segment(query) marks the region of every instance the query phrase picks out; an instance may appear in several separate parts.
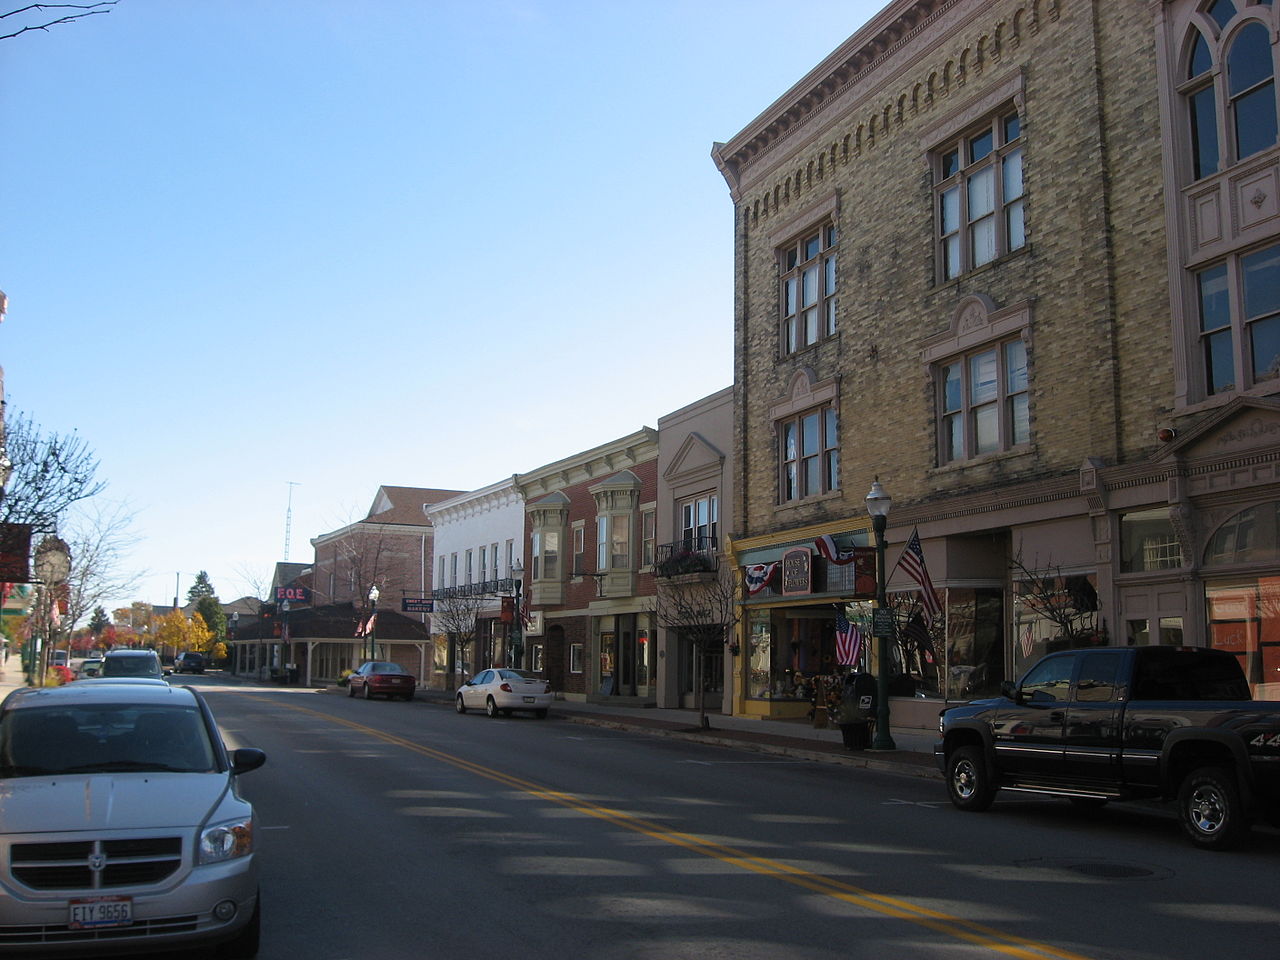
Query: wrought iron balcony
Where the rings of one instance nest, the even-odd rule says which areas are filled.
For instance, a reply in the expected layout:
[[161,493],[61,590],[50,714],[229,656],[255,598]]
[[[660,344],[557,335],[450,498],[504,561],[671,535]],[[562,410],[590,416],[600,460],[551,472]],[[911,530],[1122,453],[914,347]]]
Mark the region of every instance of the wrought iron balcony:
[[716,573],[719,569],[719,559],[717,538],[713,536],[692,536],[672,543],[657,545],[654,575],[661,577],[674,577],[687,574],[706,573]]

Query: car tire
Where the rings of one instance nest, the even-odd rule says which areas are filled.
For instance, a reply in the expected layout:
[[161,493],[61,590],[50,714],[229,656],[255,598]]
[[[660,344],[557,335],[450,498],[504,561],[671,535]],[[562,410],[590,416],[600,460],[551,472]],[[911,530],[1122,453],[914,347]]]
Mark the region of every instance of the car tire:
[[1229,770],[1219,767],[1204,767],[1195,770],[1183,780],[1178,793],[1178,815],[1184,831],[1195,845],[1206,850],[1227,850],[1237,846],[1250,827],[1235,779]]
[[545,708],[539,708],[534,711],[535,717],[538,719],[545,719],[548,714],[548,710]]
[[499,712],[496,702],[492,696],[487,698],[485,709],[487,716],[491,718],[495,718],[498,716]]
[[973,745],[959,747],[948,756],[946,771],[947,790],[951,801],[958,809],[970,812],[980,812],[989,808],[997,791],[992,783],[981,747]]
[[355,697],[355,689],[353,684],[348,679],[347,687],[348,693],[348,697]]
[[370,691],[370,683],[365,683],[362,688],[362,699],[368,700],[372,698],[372,695]]
[[249,922],[234,938],[221,944],[216,954],[222,960],[253,960],[259,952],[260,936],[260,925],[261,899],[260,893]]

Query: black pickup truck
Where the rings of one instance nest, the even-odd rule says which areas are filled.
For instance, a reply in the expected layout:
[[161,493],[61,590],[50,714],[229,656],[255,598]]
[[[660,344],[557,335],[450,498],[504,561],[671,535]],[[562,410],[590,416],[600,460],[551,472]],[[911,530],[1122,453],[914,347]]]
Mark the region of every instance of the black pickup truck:
[[1000,789],[1065,797],[1079,805],[1099,805],[1110,800],[1154,799],[1176,801],[1181,826],[1194,843],[1206,849],[1226,849],[1241,841],[1256,816],[1280,821],[1280,702],[1253,701],[1238,660],[1227,652],[1198,648],[1142,647],[1079,649],[1050,654],[1033,665],[1020,682],[1002,684],[1002,697],[953,706],[941,712],[935,753],[954,805],[964,811],[986,810]]

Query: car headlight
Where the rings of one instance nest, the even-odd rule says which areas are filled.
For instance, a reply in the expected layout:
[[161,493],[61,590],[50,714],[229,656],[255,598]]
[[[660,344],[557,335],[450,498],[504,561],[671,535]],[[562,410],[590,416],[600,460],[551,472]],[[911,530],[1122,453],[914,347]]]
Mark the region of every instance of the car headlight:
[[239,858],[251,854],[253,847],[253,822],[252,817],[240,820],[230,821],[206,827],[200,835],[198,858],[198,864],[211,864]]

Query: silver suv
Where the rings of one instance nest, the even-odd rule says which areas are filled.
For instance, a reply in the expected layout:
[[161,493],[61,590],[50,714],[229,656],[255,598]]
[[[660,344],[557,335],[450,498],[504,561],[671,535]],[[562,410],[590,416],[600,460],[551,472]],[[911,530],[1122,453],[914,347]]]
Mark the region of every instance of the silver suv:
[[89,681],[61,686],[15,690],[0,706],[0,951],[96,957],[111,952],[169,951],[218,943],[225,958],[252,958],[257,954],[260,920],[254,813],[237,791],[237,776],[264,764],[263,752],[245,747],[228,754],[207,704],[194,689],[161,683]]
[[109,678],[122,677],[133,677],[163,679],[164,674],[157,654],[150,650],[136,650],[124,649],[110,651],[104,655],[100,676]]

